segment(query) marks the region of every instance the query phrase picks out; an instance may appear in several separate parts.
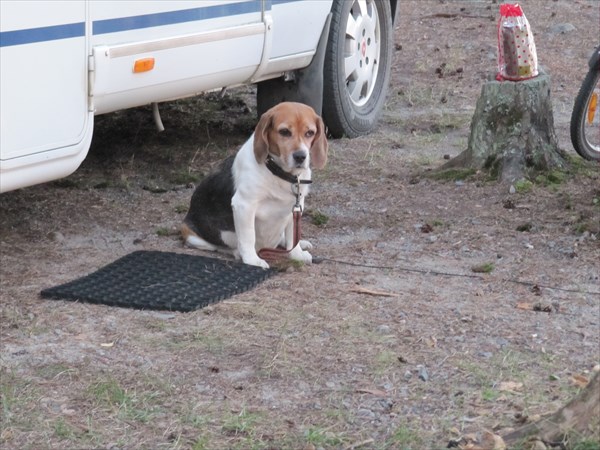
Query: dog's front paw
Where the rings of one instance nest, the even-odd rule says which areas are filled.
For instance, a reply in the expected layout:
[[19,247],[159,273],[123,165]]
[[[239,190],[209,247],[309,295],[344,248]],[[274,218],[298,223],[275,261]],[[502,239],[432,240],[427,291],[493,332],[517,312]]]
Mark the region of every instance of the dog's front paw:
[[298,244],[302,250],[310,250],[314,247],[313,246],[309,241],[305,240],[300,240]]
[[290,256],[290,259],[302,262],[306,264],[312,264],[312,256],[309,252],[302,249],[300,245],[297,245],[290,253],[289,258]]
[[246,264],[263,268],[264,269],[269,269],[269,264],[264,260],[257,256],[255,257],[250,257],[242,258],[242,261]]

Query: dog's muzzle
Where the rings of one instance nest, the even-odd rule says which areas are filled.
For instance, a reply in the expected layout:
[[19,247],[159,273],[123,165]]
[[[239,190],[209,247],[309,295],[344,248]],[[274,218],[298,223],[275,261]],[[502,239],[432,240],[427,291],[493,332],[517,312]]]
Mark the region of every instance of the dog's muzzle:
[[293,160],[296,168],[300,168],[304,167],[308,154],[305,150],[301,150],[294,152],[292,155]]

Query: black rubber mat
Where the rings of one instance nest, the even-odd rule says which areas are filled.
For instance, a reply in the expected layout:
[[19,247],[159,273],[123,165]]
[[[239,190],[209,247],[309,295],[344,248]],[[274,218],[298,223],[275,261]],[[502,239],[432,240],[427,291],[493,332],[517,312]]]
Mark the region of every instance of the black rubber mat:
[[266,270],[238,262],[222,260],[193,255],[153,251],[136,251],[113,262],[91,274],[67,283],[43,290],[41,296],[47,299],[68,300],[142,309],[182,311],[193,311],[250,289],[274,274],[275,270]]

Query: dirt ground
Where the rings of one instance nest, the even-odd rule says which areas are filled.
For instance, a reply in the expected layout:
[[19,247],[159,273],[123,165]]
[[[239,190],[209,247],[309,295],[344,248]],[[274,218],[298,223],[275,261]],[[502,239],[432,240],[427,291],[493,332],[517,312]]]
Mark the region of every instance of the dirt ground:
[[[436,180],[428,174],[466,148],[471,117],[483,82],[495,71],[497,1],[401,0],[391,89],[384,116],[377,131],[367,137],[331,141],[328,168],[316,173],[303,228],[323,262],[278,274],[252,290],[194,313],[143,311],[41,299],[39,291],[89,273],[122,256],[140,249],[195,253],[183,247],[177,232],[197,180],[246,139],[256,121],[251,87],[234,89],[222,100],[212,95],[162,105],[165,133],[156,133],[148,107],[98,117],[92,151],[80,170],[67,179],[0,195],[1,449],[439,449],[470,434],[476,439],[484,429],[500,434],[558,408],[581,389],[600,360],[600,240],[600,175],[598,165],[585,162],[574,153],[568,135],[570,112],[591,51],[598,44],[599,3],[592,0],[525,0],[521,3],[534,31],[540,63],[551,76],[556,132],[561,146],[571,157],[572,171],[522,187],[515,193],[481,174],[467,179]],[[599,429],[594,438],[578,448],[598,449]],[[574,434],[570,446],[584,438]]]

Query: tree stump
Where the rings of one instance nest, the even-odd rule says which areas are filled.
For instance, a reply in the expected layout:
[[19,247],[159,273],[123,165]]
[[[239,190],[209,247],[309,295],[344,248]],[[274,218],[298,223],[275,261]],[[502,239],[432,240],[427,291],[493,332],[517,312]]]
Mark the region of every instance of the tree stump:
[[443,166],[441,170],[453,168],[467,168],[488,170],[493,178],[512,183],[521,179],[534,179],[537,174],[555,169],[566,169],[568,165],[565,155],[558,145],[555,133],[551,98],[550,77],[541,71],[537,77],[527,80],[517,82],[492,80],[484,83],[471,124],[471,131],[467,149],[455,158]]

